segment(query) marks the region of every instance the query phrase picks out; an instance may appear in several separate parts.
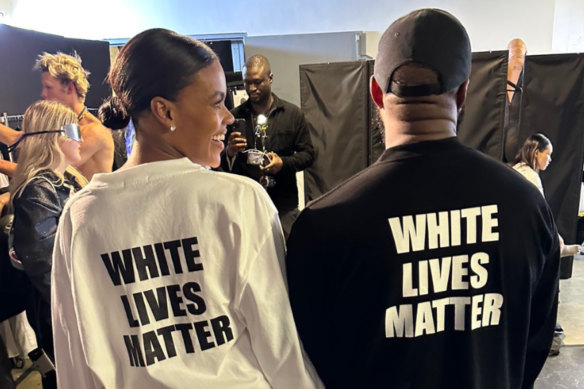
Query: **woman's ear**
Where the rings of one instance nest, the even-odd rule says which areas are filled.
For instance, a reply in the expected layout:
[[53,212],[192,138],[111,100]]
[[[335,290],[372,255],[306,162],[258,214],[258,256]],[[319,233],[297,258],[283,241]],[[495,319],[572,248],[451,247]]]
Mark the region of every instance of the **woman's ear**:
[[165,128],[169,128],[174,125],[174,121],[173,114],[174,104],[170,101],[161,97],[155,97],[150,101],[150,106],[153,117]]

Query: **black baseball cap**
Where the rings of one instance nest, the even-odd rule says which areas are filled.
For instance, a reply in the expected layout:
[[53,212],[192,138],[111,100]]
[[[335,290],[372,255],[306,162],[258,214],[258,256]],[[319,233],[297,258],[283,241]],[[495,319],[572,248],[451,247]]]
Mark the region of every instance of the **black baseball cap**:
[[[374,66],[374,77],[384,93],[392,93],[400,97],[408,97],[425,96],[444,93],[458,87],[469,78],[471,67],[471,50],[470,41],[464,26],[452,15],[445,11],[437,9],[421,9],[412,12],[398,19],[389,26],[380,39],[377,56]],[[392,79],[396,69],[408,62],[430,67],[437,72],[439,80],[437,84],[418,85],[412,86],[401,85]]]

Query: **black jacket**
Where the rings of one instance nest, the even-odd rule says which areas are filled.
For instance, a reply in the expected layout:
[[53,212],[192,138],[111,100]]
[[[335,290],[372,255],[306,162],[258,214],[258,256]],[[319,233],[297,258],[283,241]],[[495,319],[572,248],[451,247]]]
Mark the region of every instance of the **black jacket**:
[[67,180],[64,184],[53,171],[47,169],[42,171],[27,184],[19,196],[13,199],[14,219],[12,230],[13,246],[18,257],[22,263],[26,273],[45,301],[50,303],[50,277],[52,265],[52,253],[58,222],[64,206],[73,189],[77,189],[77,185]]
[[[273,95],[274,101],[268,115],[268,123],[266,147],[266,151],[276,153],[283,161],[282,170],[274,176],[276,185],[267,189],[269,195],[280,213],[292,210],[298,207],[298,193],[296,181],[296,172],[303,170],[312,165],[314,158],[314,151],[310,136],[310,125],[298,107]],[[236,156],[232,169],[230,169],[225,152],[222,156],[221,166],[224,171],[246,176],[258,181],[261,173],[258,167],[246,164],[246,154],[241,153]],[[237,118],[245,119],[246,123],[245,130],[241,132],[247,138],[247,149],[254,149],[254,128],[252,115],[253,111],[249,100],[232,110],[232,114]],[[226,137],[226,142],[232,130],[230,129]]]

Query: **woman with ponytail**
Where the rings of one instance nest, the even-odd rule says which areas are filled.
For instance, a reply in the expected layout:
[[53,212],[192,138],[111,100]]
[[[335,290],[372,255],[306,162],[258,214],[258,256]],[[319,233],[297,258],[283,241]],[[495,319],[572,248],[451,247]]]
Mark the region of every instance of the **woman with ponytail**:
[[100,117],[105,126],[113,129],[124,128],[131,117],[136,136],[128,161],[122,168],[110,174],[98,174],[66,207],[60,224],[54,256],[53,320],[59,385],[66,388],[313,388],[322,386],[301,348],[290,307],[283,275],[284,241],[276,209],[261,186],[248,178],[210,170],[219,165],[227,127],[235,120],[224,104],[227,91],[224,73],[216,54],[203,43],[164,29],[152,29],[140,33],[123,47],[111,68],[108,78],[115,95],[101,107]]
[[[526,179],[536,186],[545,198],[542,182],[539,176],[539,173],[546,170],[552,160],[551,156],[553,151],[553,147],[551,142],[544,134],[536,133],[527,138],[515,156],[513,163],[513,168],[517,171]],[[555,356],[559,354],[563,339],[565,336],[561,326],[558,322],[555,327],[553,342],[549,354],[551,356]],[[582,246],[575,244],[567,245],[561,235],[558,235],[560,243],[560,256],[565,257],[574,255],[582,251]]]
[[[546,170],[552,160],[551,156],[553,151],[553,147],[551,141],[544,135],[540,133],[536,133],[527,138],[522,146],[517,153],[512,164],[513,168],[521,174],[526,179],[536,186],[545,198],[542,182],[539,176],[539,173]],[[560,236],[561,257],[576,255],[580,251],[581,246],[576,244],[566,245],[562,237]]]

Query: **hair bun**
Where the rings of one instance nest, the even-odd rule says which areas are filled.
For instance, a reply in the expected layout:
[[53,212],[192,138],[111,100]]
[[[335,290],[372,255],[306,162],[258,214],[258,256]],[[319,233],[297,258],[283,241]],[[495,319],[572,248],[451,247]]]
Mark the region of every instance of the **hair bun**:
[[103,125],[113,130],[123,129],[127,126],[130,120],[130,117],[125,108],[120,98],[116,96],[111,96],[105,100],[98,110],[98,116]]

